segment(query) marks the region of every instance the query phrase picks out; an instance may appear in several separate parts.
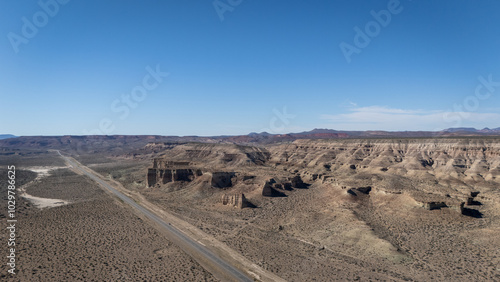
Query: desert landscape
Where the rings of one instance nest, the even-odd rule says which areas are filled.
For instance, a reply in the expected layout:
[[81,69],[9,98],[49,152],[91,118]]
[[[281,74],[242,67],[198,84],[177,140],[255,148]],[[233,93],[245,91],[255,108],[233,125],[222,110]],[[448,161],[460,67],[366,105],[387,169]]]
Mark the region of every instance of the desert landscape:
[[[10,281],[173,281],[177,280],[206,281],[216,281],[211,274],[206,271],[181,250],[170,242],[158,231],[148,226],[126,206],[108,195],[91,180],[74,172],[53,152],[39,152],[25,156],[16,156],[14,163],[18,165],[18,182],[28,194],[34,197],[18,197],[17,207],[18,217],[17,242],[18,250],[17,273],[14,277],[7,275],[7,267],[3,265],[1,278]],[[3,195],[6,195],[7,185],[3,181],[0,187]],[[2,210],[7,210],[6,200],[1,203]],[[12,164],[5,156],[0,161],[3,167],[6,160]],[[2,232],[2,240],[6,240],[7,233]],[[2,175],[6,175],[7,169],[1,169]],[[47,203],[46,199],[61,199]]]
[[341,281],[399,281],[500,282],[500,16],[500,1],[424,1],[402,0],[370,1],[323,0],[315,1],[256,1],[234,0],[190,1],[95,1],[43,0],[35,1],[0,1],[2,43],[0,47],[0,247],[0,281],[145,281],[318,282]]
[[[165,236],[160,229],[117,198],[107,193],[96,183],[67,164],[55,150],[70,156],[111,183],[118,185],[136,201],[151,209],[158,208],[173,216],[173,224],[183,230],[184,224],[195,230],[208,249],[228,248],[244,257],[244,261],[287,281],[495,281],[500,279],[500,138],[484,137],[438,138],[298,139],[291,141],[240,143],[224,140],[218,142],[203,140],[151,140],[145,136],[143,142],[126,142],[120,151],[102,152],[117,139],[109,138],[85,152],[71,147],[78,138],[64,137],[74,142],[33,146],[32,140],[8,146],[8,139],[3,141],[2,164],[14,162],[19,168],[24,192],[32,197],[20,198],[19,235],[19,281],[41,281],[45,276],[57,280],[163,280],[206,281],[219,280]],[[38,199],[53,199],[43,207]]]

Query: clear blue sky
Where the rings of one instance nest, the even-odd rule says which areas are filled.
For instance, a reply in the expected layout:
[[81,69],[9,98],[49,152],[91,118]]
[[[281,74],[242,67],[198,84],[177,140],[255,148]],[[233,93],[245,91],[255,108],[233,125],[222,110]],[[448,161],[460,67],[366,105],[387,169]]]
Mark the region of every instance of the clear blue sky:
[[[215,8],[212,0],[174,1],[86,1],[66,0],[66,4],[45,0],[39,2],[48,4],[45,10],[35,1],[6,1],[0,1],[0,132],[18,135],[79,135],[91,133],[118,134],[199,135],[244,134],[266,130],[273,133],[309,130],[317,127],[347,130],[432,130],[457,126],[500,127],[500,1],[408,1],[353,1],[241,0],[220,0]],[[170,75],[159,77],[159,83],[148,75],[147,67]],[[371,42],[355,41],[356,27],[360,28]],[[356,47],[358,52],[345,57],[342,45]],[[374,22],[372,12],[381,12],[382,25]],[[485,87],[479,77],[494,81]]]

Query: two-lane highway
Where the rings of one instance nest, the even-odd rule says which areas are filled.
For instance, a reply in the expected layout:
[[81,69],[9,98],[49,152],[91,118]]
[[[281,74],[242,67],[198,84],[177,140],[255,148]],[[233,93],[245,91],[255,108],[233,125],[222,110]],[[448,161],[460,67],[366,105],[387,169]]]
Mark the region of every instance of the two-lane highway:
[[161,218],[149,210],[137,203],[135,201],[114,188],[89,170],[84,169],[82,165],[74,160],[61,154],[59,151],[57,151],[65,160],[70,165],[87,176],[118,197],[125,203],[131,206],[143,215],[157,224],[169,234],[169,237],[174,239],[173,242],[178,244],[181,248],[198,261],[202,258],[204,261],[199,263],[203,266],[215,276],[220,279],[235,281],[254,281],[250,277],[221,258],[205,247],[178,230],[174,227],[166,222]]

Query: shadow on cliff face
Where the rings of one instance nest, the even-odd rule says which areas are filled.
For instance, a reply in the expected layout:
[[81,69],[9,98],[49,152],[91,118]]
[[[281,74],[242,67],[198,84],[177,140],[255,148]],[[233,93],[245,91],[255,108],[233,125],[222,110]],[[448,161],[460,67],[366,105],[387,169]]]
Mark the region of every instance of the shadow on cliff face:
[[288,196],[284,193],[277,190],[273,188],[269,182],[266,182],[262,191],[262,195],[266,197],[286,197]]
[[310,187],[312,184],[303,183],[305,184],[298,186],[300,187],[292,187],[295,189],[309,189],[309,185]]
[[469,204],[468,202],[468,205],[480,206],[483,205],[481,202],[473,200],[473,202],[472,200]]
[[311,185],[310,184],[304,183],[301,177],[297,175],[291,179],[291,184],[292,188],[301,189],[309,189],[307,188]]
[[467,200],[467,205],[470,206],[479,206],[483,205],[483,204],[475,199],[476,198],[469,197]]
[[483,215],[480,211],[473,209],[467,208],[463,208],[462,213],[464,215],[476,218],[482,218],[483,216]]
[[271,192],[266,194],[266,196],[271,197],[286,197],[288,196],[284,193],[277,190],[273,188],[271,188]]
[[245,207],[246,208],[257,208],[257,206],[249,201],[248,201]]
[[347,189],[347,193],[353,196],[364,195],[369,195],[370,191],[371,193],[372,187],[370,186],[365,187],[352,188],[348,190]]

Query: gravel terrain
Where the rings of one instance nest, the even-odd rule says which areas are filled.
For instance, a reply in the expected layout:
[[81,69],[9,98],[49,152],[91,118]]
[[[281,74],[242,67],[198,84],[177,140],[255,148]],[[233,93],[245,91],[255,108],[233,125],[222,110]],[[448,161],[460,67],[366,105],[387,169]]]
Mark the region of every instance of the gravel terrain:
[[[17,206],[19,210],[16,234],[16,276],[7,275],[7,267],[2,263],[0,280],[17,281],[189,281],[215,281],[214,277],[181,250],[166,239],[163,234],[137,216],[127,207],[104,192],[95,184],[83,176],[76,174],[68,169],[58,169],[52,171],[50,175],[29,184],[26,189],[31,195],[69,200],[72,204],[51,208],[38,209],[26,200],[18,197]],[[24,184],[35,179],[36,174],[28,172],[18,172],[18,184]],[[39,160],[29,163],[37,165],[48,165]],[[6,186],[2,184],[0,188],[2,195],[6,194]],[[5,241],[7,237],[7,232],[2,232],[0,240]],[[1,253],[4,258],[8,251],[4,248]],[[1,210],[6,209],[2,200]],[[2,169],[2,177],[6,172]],[[6,223],[2,219],[2,227]]]

